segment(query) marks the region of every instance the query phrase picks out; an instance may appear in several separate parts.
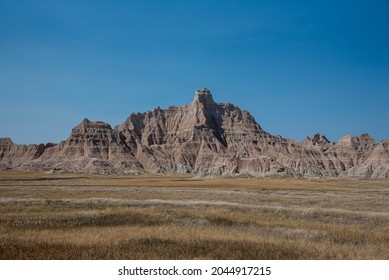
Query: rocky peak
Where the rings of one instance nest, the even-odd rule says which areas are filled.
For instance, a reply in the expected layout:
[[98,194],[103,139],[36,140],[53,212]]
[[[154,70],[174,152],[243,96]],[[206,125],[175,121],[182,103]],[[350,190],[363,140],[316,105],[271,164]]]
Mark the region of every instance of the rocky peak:
[[81,135],[89,133],[100,133],[104,131],[111,130],[112,130],[111,126],[107,123],[99,121],[93,122],[86,118],[84,118],[84,120],[72,130],[72,135],[77,135],[81,134]]
[[351,144],[353,139],[354,138],[350,135],[348,134],[344,136],[340,139],[339,139],[338,143],[343,144]]
[[306,137],[306,139],[301,142],[302,145],[306,147],[315,147],[315,149],[319,149],[321,152],[325,152],[331,147],[335,144],[333,143],[331,143],[325,136],[318,133],[316,133],[312,138],[308,137]]
[[331,143],[330,142],[325,136],[318,133],[316,133],[312,138],[308,137],[306,137],[306,139],[301,142],[304,145],[311,145],[320,146],[322,147],[327,145]]
[[365,133],[363,135],[362,133],[359,137],[360,141],[363,141],[369,143],[375,144],[376,142],[369,134]]
[[376,142],[369,134],[365,133],[359,136],[353,136],[347,135],[341,138],[337,143],[346,144],[352,145],[351,144],[357,145],[361,144],[368,145],[372,145],[376,144]]
[[213,99],[211,92],[206,88],[204,88],[200,90],[196,90],[193,102],[192,103],[192,104],[199,105],[201,104],[204,108],[204,109],[208,109],[212,108],[216,104]]
[[14,143],[11,138],[0,138],[0,145],[10,145],[14,144]]
[[318,132],[317,135],[316,133],[312,139],[312,142],[315,146],[317,144],[320,145],[327,144],[331,142],[323,135],[320,135]]

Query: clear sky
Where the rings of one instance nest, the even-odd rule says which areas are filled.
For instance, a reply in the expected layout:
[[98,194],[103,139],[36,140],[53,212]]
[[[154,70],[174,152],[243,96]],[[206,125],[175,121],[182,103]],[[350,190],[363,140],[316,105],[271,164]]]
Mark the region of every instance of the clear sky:
[[300,141],[318,132],[335,142],[345,134],[358,135],[367,132],[378,141],[389,138],[389,0],[328,0],[324,1],[254,0],[171,0],[85,1],[81,0],[47,1],[0,0],[0,137],[10,137],[17,143],[59,142],[69,136],[72,128],[85,118],[109,122],[113,127],[124,121],[133,112],[144,112],[159,106],[164,109],[171,105],[180,106],[191,102],[196,88],[208,87],[216,101],[232,103],[250,112],[264,129],[272,134]]

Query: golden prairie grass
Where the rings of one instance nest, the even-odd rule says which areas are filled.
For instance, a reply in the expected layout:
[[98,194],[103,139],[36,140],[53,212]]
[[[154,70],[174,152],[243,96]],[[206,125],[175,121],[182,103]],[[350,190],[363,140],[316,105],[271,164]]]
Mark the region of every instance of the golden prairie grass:
[[317,179],[313,180],[268,178],[252,179],[193,179],[187,176],[106,176],[66,174],[52,175],[35,172],[0,171],[0,259],[389,259],[389,180]]

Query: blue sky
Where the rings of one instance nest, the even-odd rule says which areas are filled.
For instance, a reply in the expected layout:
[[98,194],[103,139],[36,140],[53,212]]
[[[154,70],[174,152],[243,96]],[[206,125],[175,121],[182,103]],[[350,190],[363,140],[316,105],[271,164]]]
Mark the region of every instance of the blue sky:
[[335,142],[345,134],[358,135],[367,132],[377,140],[389,139],[389,0],[317,1],[245,0],[129,1],[26,1],[0,0],[0,137],[10,137],[17,143],[58,142],[67,138],[72,128],[85,118],[109,122],[113,127],[122,122],[133,112],[145,112],[158,106],[165,108],[171,105],[182,105],[191,103],[195,89],[206,87],[210,89],[216,102],[229,102],[249,111],[267,132],[300,141],[318,132]]

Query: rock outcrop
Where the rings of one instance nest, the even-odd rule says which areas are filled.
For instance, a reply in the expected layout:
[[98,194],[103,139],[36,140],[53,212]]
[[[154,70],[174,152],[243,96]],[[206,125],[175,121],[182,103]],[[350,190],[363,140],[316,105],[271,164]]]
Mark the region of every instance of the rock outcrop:
[[0,168],[35,169],[63,172],[85,172],[103,174],[135,174],[144,172],[161,173],[187,173],[199,176],[257,176],[271,175],[294,176],[346,176],[384,178],[389,178],[389,140],[378,143],[367,134],[363,134],[359,137],[345,136],[336,143],[331,142],[324,136],[317,134],[300,142],[272,135],[263,130],[248,112],[228,103],[216,103],[208,89],[197,90],[191,104],[181,107],[172,106],[167,109],[158,108],[146,113],[131,114],[125,122],[112,129],[109,124],[102,122],[92,122],[86,119],[73,129],[69,138],[59,144],[17,145],[7,138],[0,139]]
[[43,144],[35,145],[37,144],[23,145],[18,145],[13,142],[10,138],[0,138],[0,169],[9,169],[20,166],[27,162],[40,158],[46,149],[56,146],[52,143]]
[[81,123],[72,130],[70,137],[66,140],[56,145],[52,144],[28,145],[16,145],[9,139],[0,139],[0,146],[1,152],[0,161],[3,168],[12,168],[28,170],[46,170],[66,172],[79,172],[105,174],[132,173],[138,173],[144,170],[130,149],[110,125],[103,122],[92,122],[85,118]]

